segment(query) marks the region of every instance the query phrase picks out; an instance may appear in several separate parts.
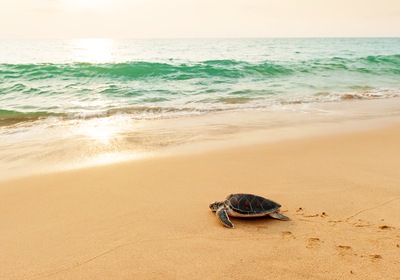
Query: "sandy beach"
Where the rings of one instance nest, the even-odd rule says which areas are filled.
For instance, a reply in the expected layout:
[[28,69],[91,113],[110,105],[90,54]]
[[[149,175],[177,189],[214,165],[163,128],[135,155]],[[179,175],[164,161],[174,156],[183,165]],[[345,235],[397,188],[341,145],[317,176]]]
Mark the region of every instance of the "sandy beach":
[[[400,1],[303,1],[193,1],[171,0],[134,1],[122,0],[21,0],[0,3],[0,189],[0,280],[244,280],[400,280]],[[244,218],[230,217],[234,227],[215,213],[231,194],[262,196],[244,205],[269,205],[262,198],[271,199],[280,212],[261,217]]]
[[[225,148],[213,149],[195,153],[182,153],[115,164],[27,177],[0,182],[0,279],[271,279],[400,279],[400,157],[398,151],[400,140],[399,123],[361,131],[339,133]],[[269,218],[244,220],[232,218],[236,229],[225,229],[208,207],[209,203],[224,199],[228,194],[237,192],[253,193],[269,198],[282,204],[282,211],[292,221],[280,221]]]

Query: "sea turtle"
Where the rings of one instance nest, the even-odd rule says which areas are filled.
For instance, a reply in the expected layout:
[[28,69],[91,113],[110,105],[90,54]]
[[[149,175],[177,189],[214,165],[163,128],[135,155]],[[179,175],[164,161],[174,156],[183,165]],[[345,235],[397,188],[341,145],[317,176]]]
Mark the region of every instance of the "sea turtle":
[[259,196],[248,194],[239,193],[237,194],[232,194],[227,197],[225,201],[211,203],[209,206],[212,211],[216,212],[217,216],[225,227],[232,228],[234,227],[228,216],[237,217],[255,217],[270,216],[273,218],[283,220],[289,220],[291,219],[278,212],[281,205],[275,202]]

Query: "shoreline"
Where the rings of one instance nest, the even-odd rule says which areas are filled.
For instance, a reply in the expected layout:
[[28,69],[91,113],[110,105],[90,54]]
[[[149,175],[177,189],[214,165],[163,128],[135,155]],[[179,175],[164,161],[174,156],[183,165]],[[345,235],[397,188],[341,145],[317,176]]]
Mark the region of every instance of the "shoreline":
[[[0,234],[0,276],[6,279],[183,279],[192,278],[201,279],[242,278],[263,279],[267,277],[279,277],[287,279],[396,279],[400,273],[398,255],[400,251],[399,157],[397,151],[400,140],[400,123],[396,117],[383,125],[379,120],[371,127],[348,126],[349,130],[341,133],[325,131],[325,135],[310,135],[306,137],[212,149],[199,150],[195,153],[174,153],[164,156],[33,176],[0,182],[0,223],[5,226]],[[224,228],[208,208],[208,204],[237,192],[254,193],[282,203],[282,212],[293,220],[287,222],[270,219],[232,219],[236,227],[232,230]]]
[[153,120],[132,120],[124,118],[102,118],[85,120],[39,124],[37,128],[19,127],[17,131],[5,131],[2,141],[0,162],[3,167],[0,173],[0,181],[26,176],[64,171],[123,162],[183,153],[193,153],[229,147],[243,146],[261,143],[267,143],[352,132],[378,128],[400,123],[400,97],[386,99],[360,100],[309,104],[293,104],[279,109],[271,108],[262,110],[217,112],[198,116]]

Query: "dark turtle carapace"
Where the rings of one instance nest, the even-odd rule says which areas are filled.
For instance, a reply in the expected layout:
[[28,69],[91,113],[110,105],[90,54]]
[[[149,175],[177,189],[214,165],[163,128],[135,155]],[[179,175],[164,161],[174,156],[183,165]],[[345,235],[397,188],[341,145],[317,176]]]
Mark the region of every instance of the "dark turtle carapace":
[[216,212],[217,216],[225,227],[232,228],[234,227],[228,216],[235,217],[256,217],[269,216],[276,219],[285,220],[291,220],[279,212],[281,205],[275,202],[265,198],[258,196],[250,194],[245,194],[239,193],[237,194],[232,194],[227,197],[225,201],[211,203],[209,206],[212,211]]

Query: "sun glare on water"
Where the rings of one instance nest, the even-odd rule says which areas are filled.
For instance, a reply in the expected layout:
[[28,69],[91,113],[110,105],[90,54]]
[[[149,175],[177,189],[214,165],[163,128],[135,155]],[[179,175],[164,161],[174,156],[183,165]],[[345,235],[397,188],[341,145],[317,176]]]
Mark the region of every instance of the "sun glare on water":
[[79,62],[83,62],[98,63],[108,62],[112,61],[115,51],[115,41],[110,39],[76,39],[71,41],[72,47],[72,60]]

